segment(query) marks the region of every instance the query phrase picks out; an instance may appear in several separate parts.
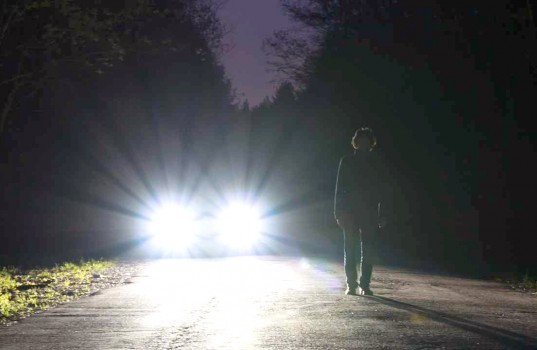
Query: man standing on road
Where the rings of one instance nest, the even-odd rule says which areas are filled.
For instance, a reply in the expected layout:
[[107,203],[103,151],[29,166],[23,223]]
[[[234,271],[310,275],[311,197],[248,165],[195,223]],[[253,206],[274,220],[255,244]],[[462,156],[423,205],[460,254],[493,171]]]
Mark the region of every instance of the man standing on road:
[[[344,263],[347,287],[346,295],[356,295],[357,289],[360,295],[374,295],[369,286],[372,275],[374,243],[379,225],[379,216],[381,197],[381,179],[383,175],[378,157],[373,150],[376,145],[376,138],[369,127],[357,129],[351,143],[354,149],[354,153],[341,158],[339,166],[336,184],[334,210],[335,219],[344,232]],[[358,284],[356,250],[358,243],[361,249],[360,279]]]

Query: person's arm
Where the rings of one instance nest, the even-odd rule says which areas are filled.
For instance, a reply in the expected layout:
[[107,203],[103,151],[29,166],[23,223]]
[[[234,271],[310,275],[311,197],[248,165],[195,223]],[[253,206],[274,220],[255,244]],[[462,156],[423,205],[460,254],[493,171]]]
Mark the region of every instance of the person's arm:
[[346,172],[347,172],[345,164],[345,156],[340,159],[338,170],[336,182],[335,194],[334,199],[334,218],[338,221],[345,206],[346,201],[348,196],[348,181]]
[[377,171],[379,182],[379,223],[382,227],[386,226],[393,198],[392,197],[390,179],[388,171],[389,169],[383,159],[379,157],[378,162],[378,173]]

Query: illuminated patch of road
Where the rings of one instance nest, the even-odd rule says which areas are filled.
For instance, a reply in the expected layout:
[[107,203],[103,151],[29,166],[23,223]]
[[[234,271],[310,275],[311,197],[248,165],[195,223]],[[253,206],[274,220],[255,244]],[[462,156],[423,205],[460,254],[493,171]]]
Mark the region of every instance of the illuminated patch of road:
[[[276,317],[289,318],[296,314],[296,310],[281,310],[275,313],[271,306],[280,299],[292,293],[304,292],[307,283],[312,283],[306,279],[304,272],[314,268],[306,259],[298,261],[290,268],[289,264],[276,260],[269,262],[265,259],[243,257],[217,260],[162,260],[150,264],[143,273],[147,278],[140,281],[139,293],[146,296],[145,302],[152,311],[139,320],[141,327],[153,329],[158,334],[158,347],[199,345],[208,348],[217,348],[227,344],[243,349],[260,346],[265,329],[273,323]],[[319,281],[326,282],[326,277]]]

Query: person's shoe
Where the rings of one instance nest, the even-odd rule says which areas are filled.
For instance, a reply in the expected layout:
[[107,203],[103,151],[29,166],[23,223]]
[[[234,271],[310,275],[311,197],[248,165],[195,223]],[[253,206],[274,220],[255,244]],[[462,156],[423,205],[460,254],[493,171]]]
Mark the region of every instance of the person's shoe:
[[347,287],[345,294],[348,295],[357,295],[356,290],[356,288]]
[[374,295],[372,291],[369,287],[358,287],[359,295],[367,296],[371,296]]

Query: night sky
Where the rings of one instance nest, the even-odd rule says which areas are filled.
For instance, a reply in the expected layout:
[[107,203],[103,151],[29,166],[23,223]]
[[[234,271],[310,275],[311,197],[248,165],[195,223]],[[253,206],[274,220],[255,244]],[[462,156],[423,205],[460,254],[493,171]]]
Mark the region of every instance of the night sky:
[[229,26],[232,30],[227,39],[227,43],[231,45],[231,49],[223,56],[223,62],[228,76],[231,80],[239,98],[248,100],[251,106],[258,104],[267,96],[271,96],[275,88],[274,84],[270,82],[273,77],[267,71],[267,58],[262,50],[262,41],[276,30],[287,28],[294,24],[286,17],[281,8],[278,0],[228,0],[227,4],[221,9],[221,16],[224,23]]

